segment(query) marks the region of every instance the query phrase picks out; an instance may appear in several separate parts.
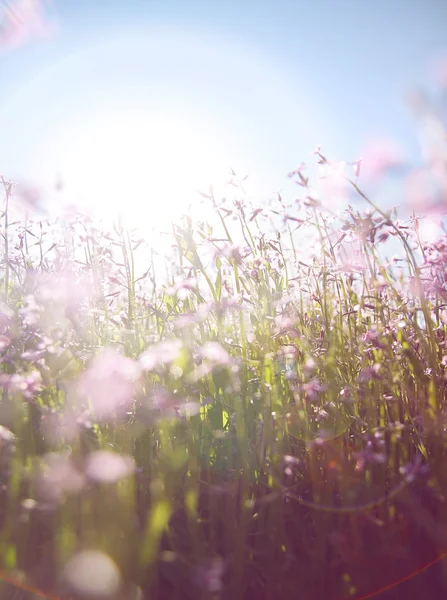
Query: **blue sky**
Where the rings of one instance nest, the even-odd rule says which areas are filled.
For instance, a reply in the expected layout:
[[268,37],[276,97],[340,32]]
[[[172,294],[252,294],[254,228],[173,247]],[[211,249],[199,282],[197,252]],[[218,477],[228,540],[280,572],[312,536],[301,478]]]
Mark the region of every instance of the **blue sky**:
[[[149,136],[154,121],[159,127],[147,155],[159,177],[156,195],[164,178],[183,178],[194,161],[219,160],[258,177],[264,194],[289,185],[285,174],[301,161],[311,161],[310,152],[320,143],[332,159],[355,160],[366,142],[374,136],[388,135],[402,141],[413,155],[417,152],[416,136],[403,100],[404,93],[414,85],[430,86],[430,63],[447,52],[447,2],[438,0],[158,0],[53,0],[48,11],[58,19],[57,32],[48,40],[38,40],[0,55],[0,130],[2,134],[0,172],[14,177],[50,180],[61,174],[68,177],[90,167],[89,184],[95,173],[95,156],[104,153],[98,138],[124,117],[122,129],[135,128],[133,135],[124,136],[121,146],[133,146],[138,128],[136,115],[148,115],[144,137]],[[128,154],[121,148],[115,163],[111,157],[97,169],[98,175],[116,171]],[[169,142],[158,157],[159,138],[167,122],[172,124]],[[163,165],[174,145],[173,164]],[[197,176],[204,184],[208,173],[197,170]],[[200,141],[189,145],[188,138],[197,136]],[[177,145],[175,131],[183,130]],[[176,166],[185,161],[184,173]],[[114,135],[110,134],[107,145],[113,144]],[[170,191],[177,195],[181,184]],[[146,169],[142,160],[137,168]]]

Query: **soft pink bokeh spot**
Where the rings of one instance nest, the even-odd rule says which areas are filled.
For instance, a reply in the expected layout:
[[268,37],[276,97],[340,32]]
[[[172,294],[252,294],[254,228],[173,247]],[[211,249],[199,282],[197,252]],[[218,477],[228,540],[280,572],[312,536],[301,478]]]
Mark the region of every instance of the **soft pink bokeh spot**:
[[144,370],[149,371],[155,370],[158,366],[163,366],[173,363],[180,355],[183,348],[183,344],[181,340],[175,339],[177,340],[169,340],[153,345],[140,355],[139,359],[139,363]]
[[319,167],[319,186],[317,192],[317,196],[321,201],[322,205],[328,208],[337,208],[346,204],[348,200],[348,192],[350,188],[349,184],[346,178],[345,170],[347,166],[345,162],[334,162],[330,161]]
[[135,470],[135,465],[133,457],[106,450],[102,450],[91,453],[87,460],[85,471],[89,478],[99,483],[109,484],[114,483],[133,474]]
[[37,495],[41,500],[52,503],[57,503],[62,502],[65,497],[69,495],[78,493],[82,490],[86,482],[85,477],[76,467],[68,454],[51,452],[43,456],[35,477],[35,482]]
[[217,365],[224,366],[230,364],[231,360],[229,355],[225,349],[217,342],[209,342],[200,348],[200,353],[203,358]]
[[34,39],[47,37],[53,33],[55,28],[55,23],[47,17],[43,0],[3,0],[0,4],[0,48],[13,49],[17,48],[25,44]]
[[439,214],[437,215],[447,214],[447,173],[438,172],[428,168],[424,168],[413,171],[404,182],[405,203],[414,210],[423,212],[426,214]]
[[447,55],[443,55],[445,56],[440,56],[432,62],[432,68],[431,70],[434,76],[435,81],[444,88],[447,89]]
[[137,382],[141,372],[141,368],[135,361],[126,357],[113,348],[108,348],[95,358],[90,367],[81,377],[77,388],[78,398],[82,403],[89,403],[95,418],[102,421],[117,418],[118,414],[126,411],[133,399]]
[[365,146],[362,153],[362,157],[359,162],[361,163],[361,171],[364,177],[368,180],[373,181],[378,179],[385,174],[388,169],[400,166],[404,163],[404,158],[402,149],[396,141],[390,138],[379,138],[372,141]]

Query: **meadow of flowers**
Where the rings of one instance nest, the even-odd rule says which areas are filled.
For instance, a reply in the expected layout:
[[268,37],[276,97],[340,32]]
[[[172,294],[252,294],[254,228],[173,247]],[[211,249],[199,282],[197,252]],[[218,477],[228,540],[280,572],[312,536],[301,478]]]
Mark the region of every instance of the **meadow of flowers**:
[[[16,219],[14,208],[31,200],[12,182],[2,176],[0,304],[0,522],[1,598],[40,598],[119,599],[279,599],[442,598],[446,592],[447,512],[447,434],[447,234],[441,229],[434,239],[421,238],[422,210],[441,217],[447,206],[447,155],[444,147],[431,144],[423,165],[411,168],[380,148],[369,162],[334,166],[318,148],[314,160],[323,173],[336,170],[336,190],[343,189],[348,203],[335,213],[318,192],[302,164],[288,175],[297,182],[298,198],[289,201],[277,194],[267,205],[253,205],[239,188],[233,201],[215,197],[212,190],[201,194],[216,216],[213,226],[186,218],[173,225],[171,250],[161,263],[145,237],[120,225],[106,229],[99,222],[76,213],[62,219]],[[395,209],[381,209],[362,186],[362,169],[370,167],[369,186],[390,175],[403,179],[402,204],[411,196],[413,209],[403,221]],[[326,197],[334,188],[324,184]]]

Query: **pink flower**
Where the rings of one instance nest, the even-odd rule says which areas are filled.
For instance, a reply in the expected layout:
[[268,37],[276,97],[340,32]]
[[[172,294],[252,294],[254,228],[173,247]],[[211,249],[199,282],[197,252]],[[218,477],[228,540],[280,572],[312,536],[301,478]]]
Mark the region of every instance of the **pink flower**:
[[105,450],[94,452],[88,457],[85,470],[87,477],[100,483],[114,483],[133,474],[135,470],[135,465],[133,457]]
[[46,36],[53,31],[53,23],[49,20],[45,14],[44,5],[41,0],[5,0],[0,7],[0,47],[15,48],[25,44],[32,39]]
[[68,265],[62,270],[40,276],[37,280],[38,289],[37,298],[43,302],[51,301],[65,306],[70,314],[80,308],[83,303],[92,298],[93,294],[93,283],[90,276],[73,272],[73,265]]
[[359,177],[361,169],[361,166],[363,162],[363,159],[361,158],[351,163],[351,167],[352,165],[354,169],[354,174],[357,180],[358,176]]
[[382,138],[373,141],[366,146],[363,151],[362,165],[365,176],[368,180],[375,180],[381,177],[390,169],[403,165],[404,161],[401,147],[392,139],[386,138]]
[[25,398],[30,399],[39,394],[39,392],[43,389],[41,373],[35,370],[25,374],[15,373],[11,375],[5,374],[4,373],[0,374],[0,387],[14,394],[22,394]]
[[168,294],[176,295],[181,300],[185,300],[195,288],[197,284],[197,279],[193,277],[189,277],[178,281],[171,287],[167,289]]
[[183,344],[181,340],[168,340],[152,346],[140,355],[139,362],[142,368],[147,371],[154,371],[157,367],[170,364],[178,358],[183,348]]
[[78,396],[81,401],[90,402],[94,417],[101,420],[106,420],[114,416],[115,411],[125,411],[133,399],[136,384],[141,372],[139,365],[134,361],[122,355],[116,350],[109,348],[96,357],[87,371],[82,375],[77,388]]
[[216,342],[210,342],[201,347],[200,352],[201,356],[212,363],[223,366],[230,364],[230,357],[226,350],[222,346]]
[[79,493],[84,487],[86,482],[84,476],[75,466],[70,458],[67,454],[48,453],[43,458],[37,472],[35,481],[37,490],[37,494],[41,499],[51,503],[60,503],[68,495]]
[[346,204],[348,198],[349,184],[346,178],[345,172],[346,162],[333,162],[327,161],[319,166],[319,188],[317,192],[318,197],[324,206],[332,207],[335,205],[342,205]]

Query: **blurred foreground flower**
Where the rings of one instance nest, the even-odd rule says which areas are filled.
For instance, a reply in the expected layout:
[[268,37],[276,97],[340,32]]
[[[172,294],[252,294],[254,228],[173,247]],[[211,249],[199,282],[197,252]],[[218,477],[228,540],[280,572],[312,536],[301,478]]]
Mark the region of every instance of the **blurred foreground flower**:
[[109,348],[94,359],[89,369],[82,375],[77,388],[78,398],[82,402],[90,403],[94,416],[100,420],[104,420],[115,417],[117,412],[125,412],[134,397],[134,389],[141,372],[139,365],[133,360],[122,355],[116,350]]
[[356,169],[356,175],[360,175],[360,163],[361,165],[361,173],[370,181],[375,181],[391,170],[403,166],[404,164],[403,152],[401,148],[393,139],[384,138],[378,139],[370,143],[364,148],[361,159],[356,163],[359,165]]
[[15,448],[16,438],[12,432],[7,428],[1,425],[0,426],[0,472],[3,478],[7,473],[9,473],[12,457],[15,452]]
[[103,450],[94,452],[88,457],[85,471],[87,476],[94,481],[101,483],[114,483],[121,479],[127,477],[133,473],[135,469],[135,464],[132,457],[110,451]]
[[26,399],[30,399],[37,395],[43,388],[41,375],[39,371],[34,370],[27,373],[16,373],[9,375],[4,373],[0,374],[0,389],[6,390],[14,394],[18,393],[23,395]]
[[226,566],[225,561],[219,556],[210,559],[198,567],[196,574],[196,582],[199,588],[207,592],[219,595],[223,588],[223,583],[222,579],[225,572]]
[[62,577],[64,584],[68,587],[70,591],[75,593],[77,597],[93,599],[103,599],[116,597],[121,587],[122,583],[120,571],[114,561],[106,554],[98,550],[84,550],[73,556],[65,566]]
[[183,348],[183,344],[181,340],[168,340],[152,346],[142,353],[139,359],[139,362],[142,368],[147,371],[152,371],[158,367],[168,365],[175,361],[180,355]]
[[78,493],[83,489],[86,483],[84,475],[76,468],[68,454],[48,453],[43,458],[39,465],[35,480],[37,496],[43,500],[52,504],[57,504],[61,502],[69,495]]
[[200,353],[202,357],[217,366],[226,366],[230,364],[231,360],[229,355],[225,349],[217,342],[209,342],[200,348]]
[[48,18],[45,13],[44,3],[40,0],[4,0],[0,4],[0,47],[15,48],[20,46],[35,38],[45,37],[53,31],[53,24]]
[[336,162],[328,161],[319,165],[319,186],[316,194],[322,205],[329,208],[340,207],[345,206],[348,202],[348,195],[350,191],[350,187],[345,174],[346,162]]

